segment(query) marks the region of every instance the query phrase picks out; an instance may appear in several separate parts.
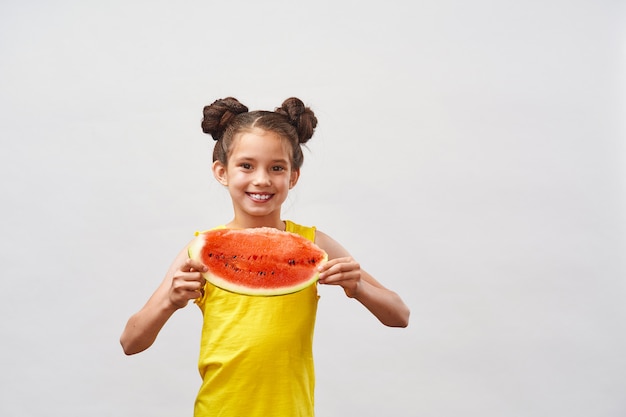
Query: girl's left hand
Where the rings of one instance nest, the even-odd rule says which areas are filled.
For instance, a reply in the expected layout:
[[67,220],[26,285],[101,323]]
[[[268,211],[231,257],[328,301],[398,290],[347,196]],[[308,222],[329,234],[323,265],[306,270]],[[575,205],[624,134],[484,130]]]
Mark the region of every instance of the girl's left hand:
[[348,297],[353,298],[355,297],[361,284],[361,269],[359,264],[351,257],[343,257],[330,260],[319,268],[319,283],[329,285],[340,285]]

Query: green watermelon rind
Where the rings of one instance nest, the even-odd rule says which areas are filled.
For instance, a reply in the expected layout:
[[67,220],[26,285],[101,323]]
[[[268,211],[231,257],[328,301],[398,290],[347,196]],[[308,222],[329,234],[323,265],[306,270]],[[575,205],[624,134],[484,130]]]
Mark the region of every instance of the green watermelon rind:
[[[319,277],[319,273],[315,272],[310,278],[295,285],[270,288],[262,288],[239,285],[216,274],[209,271],[202,273],[203,277],[211,284],[221,289],[226,291],[244,295],[257,296],[275,296],[286,295],[296,293],[316,283]],[[201,261],[200,255],[201,251],[204,246],[204,233],[200,233],[190,244],[188,248],[188,254],[189,258]],[[316,268],[327,262],[329,256],[312,242],[310,243],[324,253],[323,258],[316,264]],[[280,231],[276,229],[271,229],[271,233],[277,232],[295,236],[302,238],[301,236],[291,232]],[[261,232],[270,230],[270,228],[259,228],[254,230]],[[241,229],[245,231],[251,229]]]

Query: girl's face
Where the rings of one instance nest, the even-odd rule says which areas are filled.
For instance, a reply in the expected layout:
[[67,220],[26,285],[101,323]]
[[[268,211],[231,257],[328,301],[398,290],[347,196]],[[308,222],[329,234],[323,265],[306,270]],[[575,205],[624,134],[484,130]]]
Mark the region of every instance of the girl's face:
[[214,162],[213,167],[214,175],[219,182],[228,187],[235,211],[235,223],[246,228],[246,224],[274,226],[280,222],[280,213],[282,204],[286,199],[289,191],[297,182],[300,172],[291,168],[291,149],[289,143],[273,132],[255,128],[253,130],[239,134],[235,139],[229,154],[227,167],[218,161]]

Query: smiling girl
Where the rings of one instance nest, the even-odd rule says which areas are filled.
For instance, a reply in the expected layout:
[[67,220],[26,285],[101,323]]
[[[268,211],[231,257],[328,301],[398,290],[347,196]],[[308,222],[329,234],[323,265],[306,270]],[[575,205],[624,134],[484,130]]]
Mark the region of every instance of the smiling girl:
[[[314,415],[314,375],[312,351],[313,334],[318,299],[317,286],[313,285],[297,293],[273,297],[248,296],[224,291],[206,282],[202,275],[206,266],[188,259],[186,246],[174,260],[160,285],[142,309],[129,319],[120,340],[126,355],[135,354],[151,346],[163,326],[175,311],[186,306],[191,299],[198,305],[203,315],[199,368],[203,381],[195,403],[195,416],[247,416],[310,417]],[[360,302],[386,326],[407,327],[410,311],[397,294],[383,286],[362,268],[341,245],[329,236],[313,227],[302,226],[281,218],[281,209],[290,189],[297,185],[303,160],[302,145],[312,137],[317,121],[314,113],[297,98],[290,98],[274,111],[251,111],[234,98],[228,97],[205,107],[202,129],[216,141],[213,153],[213,172],[216,180],[227,188],[233,204],[233,219],[218,227],[233,228],[270,227],[299,234],[314,242],[328,254],[329,261],[320,268],[319,284],[340,286],[347,296]]]

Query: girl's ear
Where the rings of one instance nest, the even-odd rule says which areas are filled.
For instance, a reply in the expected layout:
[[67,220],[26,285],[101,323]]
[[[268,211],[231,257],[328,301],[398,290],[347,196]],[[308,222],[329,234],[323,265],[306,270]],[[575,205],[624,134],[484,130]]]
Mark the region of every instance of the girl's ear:
[[225,186],[228,186],[227,173],[226,166],[225,168],[224,164],[219,161],[215,161],[212,166],[213,173],[216,180],[220,183]]
[[300,174],[300,170],[298,169],[296,170],[292,170],[291,173],[289,185],[289,189],[291,189],[297,184]]

